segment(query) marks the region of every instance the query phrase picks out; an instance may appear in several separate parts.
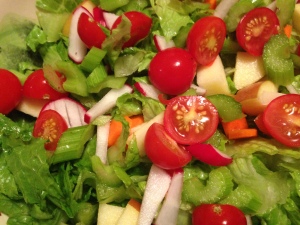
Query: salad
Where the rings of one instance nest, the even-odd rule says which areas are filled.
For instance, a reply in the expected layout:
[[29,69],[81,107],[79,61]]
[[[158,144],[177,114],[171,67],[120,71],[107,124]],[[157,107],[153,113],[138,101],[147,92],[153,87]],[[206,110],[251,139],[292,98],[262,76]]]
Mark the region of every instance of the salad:
[[7,224],[59,224],[96,225],[156,224],[204,225],[209,224],[252,225],[295,225],[300,223],[300,140],[299,136],[300,78],[300,5],[294,0],[197,0],[64,0],[35,0],[37,22],[12,13],[4,16],[0,23],[0,144],[0,218],[8,215]]

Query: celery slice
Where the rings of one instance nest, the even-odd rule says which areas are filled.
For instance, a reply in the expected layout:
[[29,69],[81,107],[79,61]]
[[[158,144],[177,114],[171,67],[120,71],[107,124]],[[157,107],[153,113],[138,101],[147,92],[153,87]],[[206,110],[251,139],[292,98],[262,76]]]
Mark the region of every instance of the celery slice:
[[58,143],[57,149],[55,151],[51,159],[51,163],[55,164],[58,163],[71,160],[78,159],[81,157],[85,147],[85,145],[89,139],[91,139],[95,132],[94,126],[92,125],[84,125],[86,126],[82,126],[74,127],[70,128],[63,133]]
[[92,47],[84,58],[80,65],[80,68],[85,71],[89,73],[91,73],[101,62],[105,56],[106,55],[106,51],[95,47]]
[[[87,78],[86,83],[87,81],[87,86],[90,93],[93,93],[93,90],[97,89],[97,88],[105,79],[108,75],[105,68],[103,64],[99,64],[90,74]],[[98,92],[97,90],[96,92]]]
[[220,167],[215,169],[210,172],[208,180],[205,186],[197,177],[194,177],[185,181],[184,182],[182,197],[185,201],[189,202],[195,205],[199,205],[203,203],[212,203],[217,202],[223,199],[229,195],[233,187],[233,183],[231,173],[227,167]]

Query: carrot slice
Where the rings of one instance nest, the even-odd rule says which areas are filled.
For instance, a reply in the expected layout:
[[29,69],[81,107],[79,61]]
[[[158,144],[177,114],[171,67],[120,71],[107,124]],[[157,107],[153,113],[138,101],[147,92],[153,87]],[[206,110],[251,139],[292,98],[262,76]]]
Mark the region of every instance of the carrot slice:
[[286,25],[285,25],[284,29],[284,33],[289,39],[291,37],[292,31],[292,25],[288,24]]
[[215,0],[205,0],[205,3],[208,3],[210,5],[210,9],[215,9],[217,4],[217,1]]
[[257,129],[253,128],[247,128],[243,129],[238,129],[229,131],[228,136],[227,134],[228,139],[232,139],[230,140],[237,139],[245,138],[256,137],[257,135]]
[[247,117],[243,117],[229,122],[222,122],[222,126],[226,135],[227,137],[229,133],[229,132],[233,130],[241,129],[245,129],[248,128],[248,124],[246,118]]

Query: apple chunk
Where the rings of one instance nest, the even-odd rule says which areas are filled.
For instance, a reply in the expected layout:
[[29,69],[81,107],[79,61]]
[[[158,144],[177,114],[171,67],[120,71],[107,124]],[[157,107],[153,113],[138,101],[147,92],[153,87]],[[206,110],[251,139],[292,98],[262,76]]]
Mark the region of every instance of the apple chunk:
[[138,220],[140,211],[141,203],[133,199],[130,199],[130,200],[127,204],[125,208],[116,225],[134,225],[138,223]]
[[124,211],[124,208],[120,206],[111,205],[107,204],[99,204],[98,214],[98,218],[97,225],[116,225],[117,223],[117,222]]
[[255,56],[248,54],[250,53],[242,52],[238,52],[236,58],[235,72],[234,74],[233,81],[235,85],[235,87],[239,90],[254,83],[258,81],[265,76],[265,72],[263,64],[263,61],[261,56]]

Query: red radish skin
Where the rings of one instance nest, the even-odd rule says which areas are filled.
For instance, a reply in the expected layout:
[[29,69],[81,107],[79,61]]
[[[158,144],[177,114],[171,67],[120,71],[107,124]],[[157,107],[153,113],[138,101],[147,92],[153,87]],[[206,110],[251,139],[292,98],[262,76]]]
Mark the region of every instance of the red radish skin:
[[181,170],[174,171],[171,180],[170,186],[167,193],[165,197],[165,199],[160,210],[157,218],[155,221],[155,225],[173,225],[177,223],[177,219],[180,205],[181,201],[181,196],[183,185],[183,169],[179,169]]
[[130,86],[126,85],[119,89],[112,89],[101,99],[91,108],[86,112],[84,116],[84,120],[86,123],[90,123],[91,122],[99,116],[104,114],[114,107],[116,104],[117,99],[124,94],[129,93],[131,93],[133,89]]
[[87,48],[86,46],[80,38],[77,30],[78,22],[79,18],[82,13],[84,13],[92,17],[91,13],[85,8],[81,6],[82,7],[78,7],[73,13],[73,14],[70,27],[69,41],[68,52],[69,57],[76,63],[81,63],[84,57],[87,53]]
[[147,97],[150,97],[154,99],[159,100],[158,97],[161,92],[152,85],[150,84],[140,82],[136,82],[134,85],[137,90],[143,95]]
[[198,143],[186,147],[187,151],[189,151],[193,157],[203,162],[213,166],[224,166],[228,165],[232,163],[232,158],[224,153],[223,153],[211,145],[209,144]]
[[166,194],[169,188],[171,181],[171,177],[167,171],[158,167],[153,164],[150,170],[142,202],[139,216],[138,221],[138,225],[151,225],[154,218],[158,209]]
[[100,7],[95,7],[93,10],[93,16],[95,21],[96,21],[103,26],[106,27],[106,22],[103,14],[104,14],[103,8],[102,10]]
[[158,35],[154,35],[154,43],[158,51],[160,51],[164,50],[168,48],[175,47],[175,44],[173,40],[165,40],[167,39],[163,36]]
[[61,98],[57,100],[52,101],[46,104],[41,110],[41,112],[50,109],[57,111],[65,120],[66,121],[69,128],[78,126],[87,125],[84,121],[84,116],[86,112],[86,109],[78,102],[70,98],[66,97],[65,98]]

